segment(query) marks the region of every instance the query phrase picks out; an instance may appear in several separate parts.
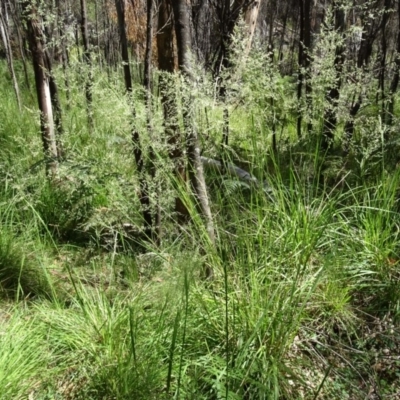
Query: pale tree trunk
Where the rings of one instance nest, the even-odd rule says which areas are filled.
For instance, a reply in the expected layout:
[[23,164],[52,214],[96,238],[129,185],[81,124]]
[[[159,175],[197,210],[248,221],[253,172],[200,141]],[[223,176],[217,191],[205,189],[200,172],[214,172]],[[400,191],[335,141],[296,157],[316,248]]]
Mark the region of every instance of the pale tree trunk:
[[[175,69],[174,32],[172,8],[168,0],[159,0],[158,23],[157,44],[158,56],[158,65],[160,70],[164,72],[159,79],[159,87],[164,115],[164,128],[167,139],[169,156],[173,163],[176,177],[178,182],[184,185],[186,184],[186,172],[184,158],[184,153],[182,143],[182,137],[179,125],[177,105],[175,91],[171,90],[173,82],[170,74],[174,73]],[[182,224],[188,219],[189,213],[184,203],[180,197],[176,197],[175,202],[175,211],[177,215],[178,222]]]
[[57,152],[58,160],[60,161],[64,158],[64,153],[61,141],[61,138],[63,134],[62,113],[61,103],[59,97],[58,87],[52,72],[52,66],[50,56],[46,50],[45,53],[45,57],[47,72],[48,70],[50,95],[53,112],[53,117],[54,123],[56,135],[55,134],[56,140]]
[[53,118],[53,113],[51,100],[49,71],[47,69],[46,55],[44,49],[44,38],[36,8],[36,4],[29,1],[25,1],[21,3],[23,12],[23,16],[25,20],[30,51],[31,51],[34,71],[37,94],[39,107],[41,114],[40,120],[41,124],[41,131],[45,157],[46,161],[46,170],[48,175],[53,177],[57,174],[58,166],[58,154],[55,133]]
[[251,2],[245,10],[245,20],[248,32],[247,33],[246,41],[245,58],[246,59],[250,51],[257,24],[257,21],[261,4],[261,0]]
[[10,42],[8,24],[7,11],[6,4],[0,4],[0,34],[5,50],[8,68],[12,78],[14,90],[19,110],[21,110],[21,103],[18,82],[15,73],[13,63],[13,57]]
[[[184,98],[184,120],[186,131],[186,142],[189,165],[189,174],[191,183],[194,189],[199,207],[205,219],[208,236],[211,243],[215,243],[215,236],[213,218],[210,207],[201,158],[199,137],[194,122],[194,110],[192,104],[193,99],[188,93],[188,88],[186,88]],[[189,21],[189,12],[187,4],[187,0],[174,0],[173,7],[175,23],[175,28],[177,40],[179,68],[187,78],[187,85],[193,84],[193,74],[191,62],[191,37]],[[213,271],[208,271],[210,277]]]
[[[140,188],[139,195],[139,201],[141,203],[146,235],[154,238],[153,221],[150,204],[149,190],[147,182],[144,176],[144,158],[141,146],[139,134],[136,128],[133,126],[132,139],[136,166],[139,177],[139,184]],[[118,22],[121,47],[121,53],[122,57],[125,83],[125,87],[128,94],[132,109],[132,119],[136,119],[136,111],[133,104],[132,93],[132,80],[129,62],[128,44],[126,32],[125,15],[125,0],[115,0]]]

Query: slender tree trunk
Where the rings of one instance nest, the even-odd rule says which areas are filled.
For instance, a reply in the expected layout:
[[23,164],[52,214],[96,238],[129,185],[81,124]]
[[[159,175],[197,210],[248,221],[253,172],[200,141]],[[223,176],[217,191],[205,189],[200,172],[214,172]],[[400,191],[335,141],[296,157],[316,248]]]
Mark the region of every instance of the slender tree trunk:
[[88,29],[87,20],[87,13],[86,0],[80,0],[81,14],[81,30],[83,45],[84,50],[83,57],[88,69],[85,85],[85,93],[87,105],[87,110],[89,131],[92,132],[94,127],[93,115],[92,100],[92,91],[93,83],[92,68],[92,64],[90,46]]
[[103,25],[104,57],[104,61],[106,65],[106,69],[109,82],[111,78],[110,64],[111,66],[110,45],[110,19],[107,10],[107,0],[103,0],[102,4],[105,15],[103,19]]
[[245,9],[245,20],[248,30],[246,40],[247,42],[245,52],[245,58],[247,57],[250,51],[253,40],[254,34],[256,29],[257,23],[261,2],[261,0],[257,0],[259,1],[254,1],[250,3]]
[[288,19],[290,4],[288,0],[286,3],[286,8],[284,16],[283,23],[282,32],[280,40],[278,58],[279,61],[282,61],[283,57],[283,45],[285,41],[286,28]]
[[56,0],[57,16],[57,26],[59,38],[60,42],[58,46],[61,60],[64,78],[64,82],[66,94],[66,101],[67,99],[66,106],[68,110],[70,108],[71,98],[71,94],[70,89],[68,72],[69,66],[68,43],[67,39],[67,35],[65,34],[66,26],[63,20],[62,10],[60,0]]
[[30,82],[28,74],[26,58],[24,47],[24,40],[22,36],[21,29],[21,24],[19,18],[20,12],[18,3],[13,3],[17,0],[10,0],[8,3],[10,7],[11,13],[13,20],[18,40],[18,44],[20,52],[21,59],[23,64],[25,81],[26,86],[30,91]]
[[[266,19],[269,28],[268,39],[268,46],[269,58],[272,65],[274,62],[274,42],[273,38],[274,24],[274,18],[276,14],[276,1],[274,0],[269,3],[269,14]],[[273,114],[272,118],[273,118],[271,127],[272,133],[272,149],[275,155],[277,152],[277,135],[276,130],[275,105],[275,101],[273,96],[269,96],[270,109]],[[284,21],[284,25],[287,23]],[[279,56],[277,60],[280,60]],[[287,18],[287,15],[284,17]],[[282,29],[285,30],[285,27]]]
[[5,50],[8,68],[12,78],[14,91],[15,93],[17,103],[20,111],[21,109],[21,102],[18,83],[15,73],[13,63],[13,58],[12,51],[10,43],[9,32],[7,20],[7,4],[0,4],[0,34],[3,44]]
[[[310,0],[299,0],[300,14],[300,37],[298,61],[299,67],[297,94],[299,105],[297,120],[297,132],[299,139],[302,135],[302,111],[301,102],[303,87],[305,84],[306,108],[306,112],[309,111],[311,104],[311,92],[310,71],[309,71],[311,60],[309,52],[311,47],[311,22],[310,15],[311,7]],[[312,128],[309,125],[308,129]]]
[[[373,21],[368,27],[368,31],[365,22],[366,15],[362,16],[364,28],[361,39],[360,47],[357,56],[357,68],[360,70],[365,70],[369,63],[373,48],[373,44],[377,37],[382,24],[378,21]],[[354,131],[354,119],[361,107],[362,103],[362,96],[361,93],[354,97],[349,113],[349,118],[345,124],[344,133],[344,147],[345,153],[348,153],[350,149],[350,143],[353,137]]]
[[300,22],[300,31],[298,55],[298,65],[299,71],[298,75],[297,90],[298,111],[297,120],[297,135],[299,139],[302,135],[302,111],[301,104],[302,92],[304,76],[303,70],[304,62],[304,0],[299,0]]
[[[146,42],[144,66],[144,76],[143,85],[145,90],[146,112],[147,126],[148,132],[151,142],[153,141],[152,112],[152,50],[153,30],[154,8],[154,0],[147,0],[147,12],[146,35]],[[157,184],[156,214],[154,224],[155,233],[154,237],[158,243],[161,237],[161,208],[159,202],[159,195],[160,190]],[[156,176],[155,155],[152,144],[149,147],[149,154],[150,174],[152,179],[154,180]]]
[[[140,185],[139,199],[141,203],[146,235],[153,238],[155,233],[153,230],[153,218],[150,205],[149,190],[147,182],[144,176],[144,158],[141,146],[139,134],[136,128],[133,126],[132,137],[134,156],[139,177],[139,187]],[[132,119],[135,120],[136,116],[136,111],[133,103],[132,94],[132,80],[129,61],[128,44],[126,33],[125,14],[125,0],[115,0],[115,3],[117,12],[121,50],[125,83],[125,87],[131,103],[132,111]]]
[[46,68],[48,72],[49,82],[50,95],[53,112],[54,128],[55,126],[56,137],[57,157],[60,162],[63,159],[64,155],[61,139],[64,131],[62,121],[62,111],[57,84],[54,76],[52,72],[52,65],[49,53],[45,51]]
[[126,92],[131,93],[132,91],[132,78],[130,68],[129,59],[128,42],[126,33],[125,14],[125,4],[124,0],[115,0],[118,22],[120,38],[121,52],[123,67],[125,83]]
[[[178,182],[184,185],[186,184],[186,171],[184,157],[184,151],[182,143],[182,137],[178,120],[178,112],[175,89],[173,91],[173,79],[172,75],[175,70],[174,32],[172,8],[168,0],[160,0],[159,4],[158,21],[157,47],[158,53],[158,63],[159,69],[163,72],[160,76],[159,81],[159,86],[164,115],[164,126],[168,144],[168,151],[170,159],[173,161],[175,173]],[[188,220],[189,216],[189,212],[181,198],[179,196],[175,198],[175,211],[177,215],[178,223],[182,224]]]
[[[261,0],[251,0],[247,1],[241,0],[235,0],[231,6],[231,0],[222,0],[217,6],[217,12],[221,29],[221,41],[217,53],[217,60],[214,67],[214,75],[217,80],[222,70],[227,70],[231,65],[228,54],[233,32],[242,11],[244,12],[244,16],[247,27],[246,47],[241,62],[244,65],[250,51],[253,37],[255,32],[258,15],[261,3]],[[221,147],[221,151],[222,161],[224,161],[225,150],[229,142],[230,127],[229,126],[229,111],[226,104],[223,111],[223,127]],[[219,87],[219,96],[222,101],[226,101],[226,93],[227,91],[226,82],[222,81]]]
[[393,77],[391,82],[388,97],[386,117],[386,122],[388,126],[393,126],[394,109],[395,103],[394,99],[394,95],[398,89],[400,74],[400,0],[398,0],[397,5],[397,21],[398,19],[396,46],[396,52],[394,62],[394,70]]
[[[189,172],[190,180],[195,192],[199,207],[205,219],[208,236],[211,243],[215,242],[214,224],[208,197],[200,151],[200,140],[193,120],[194,116],[194,112],[192,104],[192,99],[190,95],[186,94],[184,100],[184,119],[186,131],[186,141],[189,166]],[[179,68],[186,77],[189,85],[192,83],[193,75],[190,56],[191,44],[191,38],[189,20],[189,11],[187,5],[186,0],[177,0],[173,2],[173,7],[175,23],[175,28],[177,40]],[[207,275],[211,275],[212,271],[208,271]]]
[[[95,21],[96,41],[96,49],[98,57],[98,61],[100,69],[102,68],[102,61],[100,47],[100,43],[99,24],[99,12],[98,1],[96,1],[94,2],[95,12]],[[105,10],[106,12],[108,11],[106,10]]]
[[152,50],[153,26],[153,13],[154,9],[153,4],[153,0],[147,0],[147,20],[146,43],[145,55],[144,70],[144,79],[143,84],[147,94],[146,99],[147,106],[149,106],[150,99],[151,95],[151,72]]
[[384,0],[384,8],[381,27],[382,32],[381,39],[381,45],[379,57],[380,66],[379,73],[379,85],[380,93],[379,90],[377,94],[378,96],[377,101],[379,101],[379,93],[382,104],[382,114],[384,117],[385,111],[385,96],[386,98],[385,89],[385,76],[387,56],[388,39],[387,36],[387,27],[391,14],[392,0]]
[[41,121],[41,130],[44,153],[46,161],[46,169],[48,176],[52,177],[57,174],[58,166],[58,156],[54,126],[52,105],[51,101],[49,72],[47,69],[46,55],[44,49],[44,38],[36,8],[36,4],[29,1],[23,1],[21,4],[27,31],[27,36],[32,57],[38,101],[41,114],[40,123]]
[[344,55],[345,48],[342,42],[344,40],[345,20],[345,16],[342,2],[335,1],[334,6],[335,29],[339,37],[339,41],[336,47],[334,64],[335,70],[335,81],[332,87],[330,88],[326,97],[327,105],[324,114],[324,122],[322,134],[322,141],[321,146],[324,151],[328,151],[330,148],[334,139],[334,132],[336,128],[337,120],[336,114],[340,93],[342,69],[343,69]]

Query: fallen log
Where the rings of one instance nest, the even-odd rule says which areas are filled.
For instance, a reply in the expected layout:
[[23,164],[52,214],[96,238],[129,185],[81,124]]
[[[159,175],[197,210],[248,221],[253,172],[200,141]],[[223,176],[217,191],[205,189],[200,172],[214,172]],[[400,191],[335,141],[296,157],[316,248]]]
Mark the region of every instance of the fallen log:
[[268,182],[266,181],[260,182],[258,179],[248,172],[232,163],[228,163],[224,164],[220,161],[207,157],[201,156],[201,160],[205,169],[212,170],[219,172],[222,174],[227,174],[231,176],[236,177],[240,180],[252,186],[263,189],[266,193],[271,194],[272,190]]

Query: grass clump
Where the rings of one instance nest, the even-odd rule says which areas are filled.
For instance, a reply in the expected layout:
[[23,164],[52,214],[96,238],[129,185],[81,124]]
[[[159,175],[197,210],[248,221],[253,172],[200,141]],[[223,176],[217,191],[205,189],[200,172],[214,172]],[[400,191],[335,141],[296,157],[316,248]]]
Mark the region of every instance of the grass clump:
[[[130,105],[122,94],[119,74],[107,79],[101,71],[94,70],[93,105],[95,124],[89,135],[79,77],[70,70],[70,89],[74,96],[69,108],[65,107],[63,144],[66,156],[54,181],[45,179],[36,112],[29,93],[24,93],[26,108],[20,114],[9,98],[0,101],[3,118],[0,127],[0,165],[7,173],[0,177],[0,277],[2,300],[0,308],[0,397],[6,399],[197,399],[365,399],[373,389],[378,396],[393,396],[398,391],[397,358],[400,353],[399,306],[399,217],[398,200],[399,174],[384,156],[380,140],[367,140],[379,123],[370,119],[358,130],[351,155],[344,161],[339,145],[329,155],[321,153],[319,145],[320,110],[324,107],[324,90],[316,91],[312,100],[319,106],[304,121],[311,124],[311,132],[297,139],[293,80],[283,77],[260,52],[250,57],[248,68],[230,75],[233,83],[223,105],[213,101],[213,83],[204,75],[194,101],[194,119],[200,132],[209,135],[204,156],[218,158],[224,106],[230,111],[230,142],[224,148],[224,157],[250,172],[258,184],[242,182],[217,170],[206,172],[216,230],[216,245],[210,244],[204,222],[187,190],[174,179],[163,132],[163,113],[158,97],[153,98],[153,137],[147,133],[146,111],[140,88],[135,87],[133,98],[137,113],[135,124],[141,135],[145,154],[152,143],[156,156],[157,173],[152,181],[148,175],[152,210],[162,215],[163,233],[158,243],[143,241],[138,179],[131,148]],[[177,225],[173,205],[177,192],[182,197],[192,217],[192,223]],[[212,282],[202,279],[205,266],[215,273]],[[10,82],[0,82],[11,93]],[[271,149],[275,134],[277,149]]]

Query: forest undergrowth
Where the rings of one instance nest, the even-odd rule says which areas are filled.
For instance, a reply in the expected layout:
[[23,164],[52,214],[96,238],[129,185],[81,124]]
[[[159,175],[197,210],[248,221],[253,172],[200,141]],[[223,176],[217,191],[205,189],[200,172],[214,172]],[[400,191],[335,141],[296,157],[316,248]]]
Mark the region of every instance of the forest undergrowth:
[[[145,140],[144,149],[151,143],[156,155],[157,173],[150,183],[152,206],[162,214],[162,234],[159,244],[143,239],[141,232],[141,208],[137,197],[138,185],[132,153],[130,117],[132,111],[124,95],[120,71],[96,71],[93,89],[94,130],[89,134],[79,68],[70,69],[70,101],[62,92],[64,133],[62,139],[65,156],[56,179],[50,182],[45,176],[34,91],[22,88],[24,110],[18,111],[5,63],[0,63],[0,323],[0,399],[280,399],[400,399],[400,301],[399,194],[400,174],[392,155],[383,140],[386,130],[372,104],[359,114],[352,151],[345,159],[339,143],[329,156],[321,152],[317,133],[320,129],[325,83],[313,92],[315,107],[306,111],[304,124],[312,122],[312,130],[299,139],[296,135],[294,80],[280,76],[263,58],[253,57],[239,76],[231,75],[227,101],[230,114],[230,143],[223,149],[227,158],[255,176],[262,185],[251,185],[212,170],[206,174],[216,230],[216,245],[211,245],[202,219],[185,190],[173,181],[172,167],[167,159],[161,107],[155,86],[153,102],[152,135]],[[198,86],[192,92],[196,107],[196,125],[203,139],[204,155],[218,160],[223,122],[223,106],[216,100],[207,77],[199,74]],[[135,89],[136,127],[146,139],[147,125],[144,95],[139,84]],[[193,221],[177,226],[172,203],[178,192],[185,200]],[[205,266],[214,270],[213,280],[205,280],[202,275]],[[271,150],[272,134],[277,134],[277,151]],[[62,70],[56,77],[62,82]],[[178,88],[183,83],[175,77]]]

